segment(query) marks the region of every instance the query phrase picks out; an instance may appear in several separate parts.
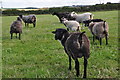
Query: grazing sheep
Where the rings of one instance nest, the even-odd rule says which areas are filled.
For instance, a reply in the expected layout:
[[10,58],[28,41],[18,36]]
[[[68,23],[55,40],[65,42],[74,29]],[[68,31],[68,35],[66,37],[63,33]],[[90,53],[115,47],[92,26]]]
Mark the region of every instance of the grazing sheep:
[[25,25],[25,26],[29,26],[29,22],[31,24],[32,23],[35,28],[36,24],[36,16],[34,15],[22,16],[24,15],[19,15],[20,18],[24,21]]
[[78,58],[84,57],[84,73],[83,78],[86,78],[87,74],[87,59],[89,58],[90,54],[90,43],[86,35],[84,33],[86,32],[81,32],[83,33],[79,32],[69,33],[67,30],[59,28],[60,29],[55,29],[57,30],[52,32],[54,35],[55,33],[55,40],[60,40],[62,45],[63,45],[64,49],[67,54],[69,58],[69,70],[71,70],[71,57],[73,58],[75,62],[76,75],[78,78],[79,74],[79,63]]
[[20,18],[18,17],[17,16],[17,20],[12,23],[10,27],[11,40],[13,36],[13,33],[16,33],[16,39],[17,37],[17,33],[19,33],[19,39],[21,39],[22,27],[22,22]]
[[90,23],[89,28],[91,32],[93,35],[93,43],[95,38],[99,40],[100,41],[100,45],[102,45],[102,38],[104,38],[105,36],[106,42],[106,46],[108,43],[108,30],[109,28],[107,23],[105,22],[107,21],[102,21],[104,22],[94,22]]
[[91,19],[93,19],[93,14],[88,12],[87,13],[79,14],[78,14],[74,12],[72,12],[71,15],[71,17],[75,18],[76,21],[80,23],[83,23],[83,21]]
[[71,15],[71,17],[75,18],[76,21],[80,23],[82,23],[82,29],[83,27],[83,21],[91,19],[93,19],[93,14],[88,12],[87,13],[79,14],[78,14],[74,12],[72,12]]
[[62,24],[62,19],[63,17],[69,20],[75,20],[75,18],[71,17],[71,13],[67,12],[57,12],[59,13],[55,12],[51,15],[56,15],[59,19]]
[[85,27],[90,26],[88,25],[92,22],[101,22],[105,20],[99,19],[88,19],[90,20],[86,20],[82,22],[85,24]]
[[70,30],[73,31],[79,31],[80,29],[80,24],[76,21],[70,20],[69,22],[66,18],[62,18],[62,23],[66,26],[68,31]]

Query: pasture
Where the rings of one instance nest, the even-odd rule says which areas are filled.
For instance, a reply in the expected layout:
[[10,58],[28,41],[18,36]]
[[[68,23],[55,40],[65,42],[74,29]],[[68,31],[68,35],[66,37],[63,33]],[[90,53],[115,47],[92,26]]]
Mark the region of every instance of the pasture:
[[[67,28],[62,24],[61,24],[56,16],[48,15],[37,15],[37,24],[35,28],[33,28],[33,24],[29,25],[29,27],[25,27],[23,22],[23,32],[21,36],[21,40],[15,38],[14,34],[12,41],[10,38],[9,30],[11,22],[15,20],[17,16],[3,16],[2,19],[2,77],[5,78],[76,78],[74,65],[74,61],[72,59],[72,69],[70,72],[68,69],[68,57],[64,51],[63,47],[60,43],[59,41],[54,40],[54,36],[51,32],[55,30],[57,28]],[[118,77],[118,27],[118,11],[99,11],[95,12],[90,12],[94,14],[94,18],[99,18],[107,21],[109,25],[109,38],[108,43],[109,43],[106,47],[105,43],[105,39],[103,39],[103,43],[100,47],[98,40],[95,40],[95,44],[93,44],[92,40],[92,36],[90,32],[86,26],[82,31],[86,31],[86,34],[89,38],[91,46],[90,47],[91,51],[90,52],[90,57],[88,60],[87,74],[87,78],[114,78]],[[80,74],[79,78],[82,78],[83,74],[83,58],[79,58],[80,68]]]

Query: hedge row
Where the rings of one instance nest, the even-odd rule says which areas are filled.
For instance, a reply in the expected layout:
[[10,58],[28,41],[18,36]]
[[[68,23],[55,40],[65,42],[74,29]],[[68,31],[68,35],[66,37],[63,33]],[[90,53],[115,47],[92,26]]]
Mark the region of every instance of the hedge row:
[[106,11],[111,10],[119,10],[119,7],[118,7],[120,4],[118,3],[108,3],[110,4],[106,3],[108,4],[98,4],[90,6],[86,6],[74,7],[56,7],[43,10],[36,10],[28,11],[22,10],[22,11],[15,9],[9,9],[2,11],[2,14],[5,15],[9,16],[22,14],[26,15],[24,14],[50,14],[54,12],[73,12],[71,11],[79,12],[94,11],[103,11],[108,10]]

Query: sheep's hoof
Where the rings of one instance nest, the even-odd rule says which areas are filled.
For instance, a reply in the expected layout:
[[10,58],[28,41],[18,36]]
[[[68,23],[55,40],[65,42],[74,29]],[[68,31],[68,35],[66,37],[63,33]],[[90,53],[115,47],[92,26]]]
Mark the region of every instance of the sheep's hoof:
[[79,73],[77,73],[76,76],[79,77]]
[[83,76],[83,78],[86,78],[86,76]]
[[71,71],[71,67],[70,67],[67,69]]
[[76,74],[77,77],[80,77],[78,76],[80,75]]

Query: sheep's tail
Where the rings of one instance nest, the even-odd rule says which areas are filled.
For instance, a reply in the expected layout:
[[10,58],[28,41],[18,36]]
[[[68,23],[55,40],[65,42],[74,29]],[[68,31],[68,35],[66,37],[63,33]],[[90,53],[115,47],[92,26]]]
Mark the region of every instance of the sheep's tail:
[[106,21],[104,21],[103,26],[104,29],[103,34],[107,35],[107,32],[105,28],[106,28],[106,24],[105,26]]
[[91,14],[90,15],[90,19],[93,19],[93,16],[95,15]]
[[36,18],[37,17],[33,16],[32,19],[36,20]]
[[81,33],[78,38],[79,38],[79,41],[81,47],[82,45],[82,37],[85,32],[85,31]]

